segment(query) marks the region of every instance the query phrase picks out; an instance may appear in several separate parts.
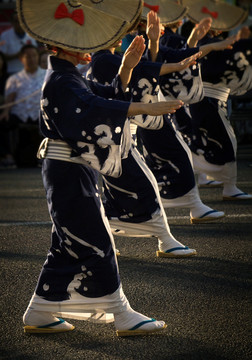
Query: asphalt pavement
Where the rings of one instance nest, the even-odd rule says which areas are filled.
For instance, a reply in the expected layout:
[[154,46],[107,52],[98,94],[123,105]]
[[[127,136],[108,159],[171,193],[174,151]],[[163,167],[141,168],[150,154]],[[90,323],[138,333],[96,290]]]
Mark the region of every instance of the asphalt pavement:
[[[217,222],[209,224],[191,225],[189,219],[189,211],[185,209],[170,209],[167,214],[172,233],[181,242],[196,249],[198,253],[196,257],[184,259],[162,259],[155,256],[158,241],[154,238],[115,238],[117,247],[120,251],[119,263],[120,273],[124,291],[134,309],[154,318],[166,321],[168,326],[166,330],[156,335],[140,337],[117,338],[112,324],[96,324],[73,320],[76,329],[70,333],[39,335],[24,334],[23,329],[22,316],[33,292],[50,244],[51,225],[39,168],[0,171],[0,311],[1,315],[0,338],[0,360],[8,360],[143,360],[169,359],[174,360],[252,360],[251,335],[251,259],[252,223],[252,201],[222,201],[221,188],[211,189],[200,189],[201,198],[207,205],[226,212],[226,216]],[[238,154],[238,187],[252,194],[252,146],[240,146]]]

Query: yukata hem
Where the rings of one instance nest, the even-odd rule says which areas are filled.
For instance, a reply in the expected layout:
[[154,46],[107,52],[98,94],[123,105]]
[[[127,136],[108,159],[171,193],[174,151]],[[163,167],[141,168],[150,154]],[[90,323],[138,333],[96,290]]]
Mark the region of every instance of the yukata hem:
[[121,287],[121,285],[113,294],[107,295],[100,297],[94,298],[90,298],[78,295],[78,298],[74,300],[52,301],[48,301],[38,295],[34,293],[32,297],[29,305],[33,310],[38,311],[43,311],[51,313],[55,316],[79,320],[84,320],[92,322],[105,323],[109,323],[114,321],[114,313],[119,313],[124,311],[128,309],[129,305],[128,301],[125,296]]

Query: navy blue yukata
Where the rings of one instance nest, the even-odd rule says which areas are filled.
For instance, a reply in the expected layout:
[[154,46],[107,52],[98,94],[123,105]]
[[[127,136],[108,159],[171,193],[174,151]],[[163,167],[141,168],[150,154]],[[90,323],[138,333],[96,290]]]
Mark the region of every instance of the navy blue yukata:
[[[42,174],[50,215],[53,223],[51,239],[51,247],[46,261],[42,269],[31,305],[35,309],[48,311],[69,317],[82,319],[88,313],[87,317],[98,317],[93,314],[101,313],[100,320],[104,321],[103,312],[115,313],[128,303],[121,289],[115,252],[114,240],[100,198],[97,181],[97,170],[112,176],[119,176],[121,172],[121,157],[127,156],[127,146],[123,146],[130,134],[127,116],[129,102],[120,100],[125,98],[120,85],[120,80],[118,76],[111,86],[105,86],[85,80],[74,65],[67,61],[51,56],[51,62],[42,91],[40,122],[41,133],[50,141],[40,152],[43,158]],[[59,142],[62,147],[55,156],[50,146]],[[66,149],[70,149],[69,159],[65,158]]]
[[[236,158],[236,141],[234,132],[228,118],[227,105],[227,99],[230,94],[237,95],[242,95],[252,88],[252,70],[251,66],[252,52],[252,39],[244,39],[235,43],[232,50],[215,51],[210,53],[201,60],[202,66],[202,76],[204,87],[205,96],[203,100],[195,104],[190,104],[190,111],[192,118],[192,137],[191,135],[192,152],[198,153],[199,149],[208,163],[218,165],[223,165],[230,162],[234,162]],[[202,43],[204,44],[213,41],[218,41],[218,39],[206,37]]]
[[[192,189],[195,185],[195,180],[191,164],[187,152],[181,144],[182,139],[177,136],[171,119],[166,116],[162,116],[162,125],[153,130],[146,127],[138,126],[138,144],[144,148],[143,154],[147,164],[153,173],[161,189],[160,193],[162,197],[172,199],[182,196]],[[140,218],[150,220],[150,211],[153,211],[153,201],[156,196],[152,196],[148,184],[142,181],[138,183],[134,180],[130,186],[131,179],[135,179],[136,175],[136,170],[134,170],[134,176],[125,177],[125,182],[123,183],[121,178],[106,181],[105,176],[105,193],[107,200],[105,205],[107,216],[115,216],[117,211],[120,220],[125,221],[137,222],[140,217],[140,213],[135,209],[145,208],[145,212],[146,216]],[[120,55],[114,55],[108,50],[103,50],[93,54],[91,67],[92,77],[99,82],[108,84],[118,70],[120,63]],[[156,69],[162,63],[154,63],[143,60],[133,72],[131,84],[131,91],[134,101],[143,101],[142,93],[147,84],[142,85],[148,78],[148,82],[153,84],[153,80],[158,77]],[[181,60],[198,51],[194,49],[186,51],[171,51],[170,59],[177,53],[179,53],[173,62]],[[149,208],[143,200],[143,194],[146,188],[146,194],[149,204]],[[128,173],[137,167],[132,165],[127,167]],[[133,183],[138,195],[132,196]],[[130,155],[123,163],[134,161]],[[153,88],[153,94],[157,95],[159,88]],[[144,206],[138,206],[139,198]],[[121,189],[127,189],[130,193],[122,192]],[[141,179],[141,169],[139,166],[139,178]],[[114,183],[117,187],[108,186]],[[142,67],[146,68],[146,74],[142,69]],[[162,82],[163,75],[159,80]],[[184,180],[186,176],[187,181]]]
[[[155,190],[156,185],[153,184],[154,177],[149,176],[149,171],[137,151],[134,143],[132,142],[131,149],[127,158],[122,160],[122,175],[117,178],[104,175],[104,194],[106,199],[104,203],[106,214],[109,218],[115,217],[125,222],[138,223],[152,219],[152,214],[160,211],[160,207],[157,198],[157,194]],[[152,102],[154,98],[157,102],[157,96],[158,80],[161,64],[151,62],[143,60],[133,71],[132,77],[129,87],[132,100],[137,101]],[[113,54],[108,50],[102,50],[93,54],[91,66],[90,70],[87,75],[90,78],[103,84],[109,84],[117,72],[121,62],[121,56],[118,54]],[[140,126],[148,129],[153,127],[157,130],[145,130],[150,132],[158,130],[163,124],[163,120],[162,116],[153,117],[146,115],[131,117],[132,121]]]
[[[189,150],[178,132],[176,132],[175,123],[175,116],[163,115],[164,125],[159,131],[148,131],[142,128],[138,128],[139,139],[142,144],[144,156],[147,164],[154,174],[159,186],[161,198],[166,199],[175,199],[183,196],[195,187],[195,180]],[[163,98],[162,100],[180,99],[187,103],[196,101],[203,97],[203,87],[200,75],[200,70],[198,66],[192,69],[185,69],[184,71],[171,73],[160,77],[160,87]],[[179,48],[173,49],[169,47],[161,46],[158,56],[157,61],[172,63],[178,62],[198,52],[198,48],[191,49],[187,48]],[[176,113],[182,112],[182,117],[185,111],[180,109]]]

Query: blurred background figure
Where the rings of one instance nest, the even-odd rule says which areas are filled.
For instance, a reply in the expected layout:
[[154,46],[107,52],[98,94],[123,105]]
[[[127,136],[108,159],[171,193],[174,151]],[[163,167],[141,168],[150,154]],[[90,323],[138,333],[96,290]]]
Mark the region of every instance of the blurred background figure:
[[37,162],[36,153],[41,140],[41,136],[39,132],[38,121],[40,103],[41,89],[44,80],[45,70],[39,67],[39,52],[37,47],[31,44],[29,44],[22,47],[19,58],[24,70],[10,76],[7,80],[5,88],[5,104],[7,105],[0,116],[0,121],[8,122],[10,131],[11,147],[11,153],[15,161],[18,166],[36,166]]
[[2,32],[0,39],[1,44],[0,49],[5,55],[6,57],[8,67],[7,68],[7,73],[12,74],[21,70],[22,70],[23,66],[19,58],[19,52],[22,47],[26,44],[30,44],[37,45],[36,41],[27,34],[24,31],[21,27],[18,18],[17,13],[13,12],[11,16],[11,23],[12,27],[7,30]]
[[[12,155],[11,154],[10,143],[9,132],[10,134],[9,123],[3,119],[0,122],[0,169],[6,169],[15,168],[15,162]],[[8,77],[7,68],[7,64],[6,59],[3,53],[1,51],[0,54],[0,106],[4,105],[4,95],[6,82]],[[4,110],[0,107],[0,117]]]

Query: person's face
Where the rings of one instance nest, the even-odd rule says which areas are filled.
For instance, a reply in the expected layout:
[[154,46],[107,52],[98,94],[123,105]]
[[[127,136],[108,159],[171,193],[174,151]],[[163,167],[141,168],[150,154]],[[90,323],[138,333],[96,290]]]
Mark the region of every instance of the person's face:
[[91,55],[88,53],[79,53],[79,55],[82,59],[83,60],[79,60],[79,64],[84,65],[89,64],[91,60]]
[[23,65],[24,65],[24,69],[29,72],[34,72],[38,69],[39,61],[39,56],[37,50],[32,48],[28,48],[30,49],[26,49],[24,53],[21,57],[20,59]]

